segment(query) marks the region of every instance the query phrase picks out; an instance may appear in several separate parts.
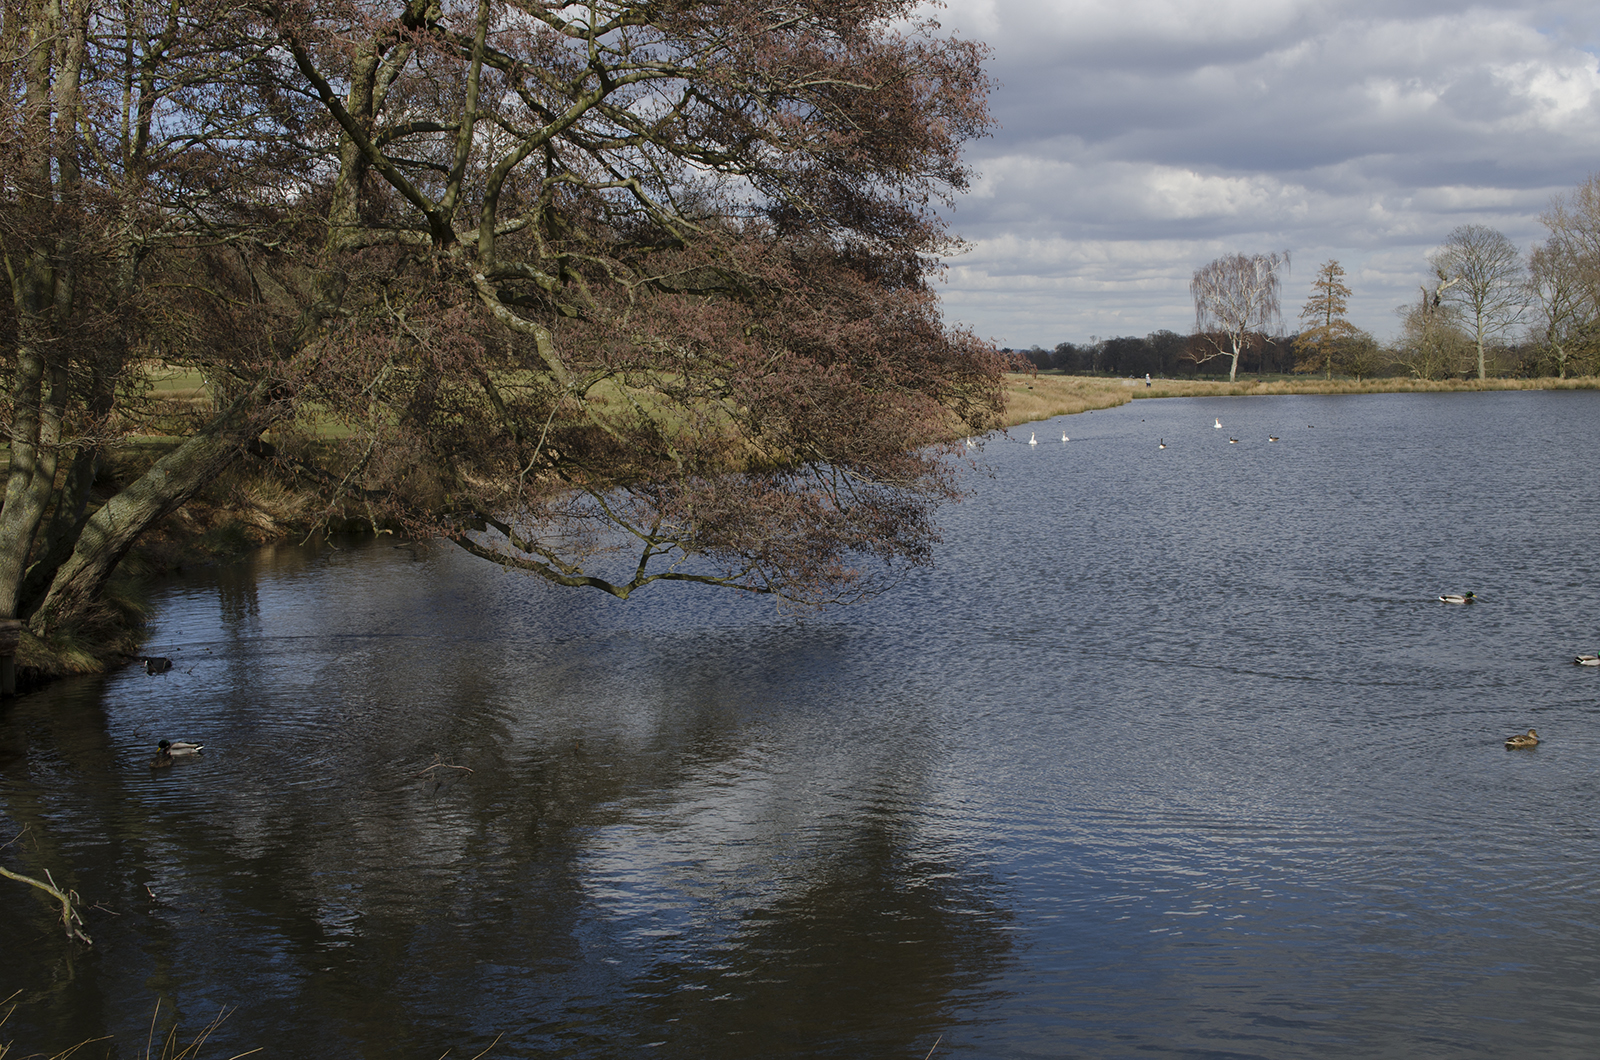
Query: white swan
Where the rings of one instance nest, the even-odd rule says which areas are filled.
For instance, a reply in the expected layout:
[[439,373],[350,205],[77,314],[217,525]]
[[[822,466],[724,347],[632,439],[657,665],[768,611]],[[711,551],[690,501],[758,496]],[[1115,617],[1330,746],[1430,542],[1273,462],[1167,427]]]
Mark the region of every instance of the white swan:
[[1030,432],[1030,440],[1029,442],[1030,446],[1036,446],[1037,444],[1036,432]]
[[1061,442],[1065,443],[1069,441],[1069,438],[1066,432],[1062,432]]
[[1214,428],[1221,429],[1222,425],[1220,421],[1220,418],[1216,418],[1214,424]]

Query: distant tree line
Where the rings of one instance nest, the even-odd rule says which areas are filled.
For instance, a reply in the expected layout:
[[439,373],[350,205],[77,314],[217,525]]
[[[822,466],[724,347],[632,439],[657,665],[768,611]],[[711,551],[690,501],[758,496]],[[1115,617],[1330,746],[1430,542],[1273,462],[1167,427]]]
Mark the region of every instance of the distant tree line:
[[1344,282],[1345,270],[1336,259],[1320,265],[1293,333],[1280,333],[1280,271],[1288,269],[1289,253],[1225,255],[1197,269],[1190,285],[1196,308],[1195,332],[1186,336],[1164,329],[1144,336],[1092,337],[1088,343],[1015,351],[1040,369],[1107,375],[1196,376],[1212,362],[1227,363],[1229,379],[1239,373],[1316,373],[1357,377],[1405,375],[1423,379],[1593,375],[1600,371],[1600,176],[1597,172],[1569,193],[1558,195],[1540,219],[1549,235],[1524,254],[1500,231],[1481,225],[1462,225],[1451,232],[1428,260],[1429,276],[1418,284],[1418,297],[1396,309],[1402,325],[1394,341],[1383,343],[1345,318],[1351,290]]
[[[1011,350],[1042,370],[1056,370],[1077,374],[1097,374],[1117,376],[1194,377],[1203,371],[1203,352],[1210,346],[1205,334],[1185,335],[1164,329],[1141,336],[1093,337],[1086,343],[1061,342],[1049,350],[1036,346],[1026,350]],[[1251,334],[1239,368],[1245,372],[1286,373],[1294,370],[1293,336],[1275,336],[1257,332]]]

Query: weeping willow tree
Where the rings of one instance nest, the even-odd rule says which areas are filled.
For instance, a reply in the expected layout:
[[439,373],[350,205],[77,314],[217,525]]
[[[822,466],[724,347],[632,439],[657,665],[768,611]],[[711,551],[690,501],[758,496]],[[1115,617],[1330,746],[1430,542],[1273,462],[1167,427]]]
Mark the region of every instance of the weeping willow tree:
[[1219,258],[1196,270],[1189,286],[1196,306],[1195,332],[1200,341],[1193,354],[1196,364],[1225,356],[1230,359],[1229,382],[1236,380],[1241,355],[1247,348],[1251,335],[1271,331],[1281,322],[1279,298],[1281,284],[1280,271],[1286,272],[1289,266],[1289,252],[1247,255],[1236,254]]

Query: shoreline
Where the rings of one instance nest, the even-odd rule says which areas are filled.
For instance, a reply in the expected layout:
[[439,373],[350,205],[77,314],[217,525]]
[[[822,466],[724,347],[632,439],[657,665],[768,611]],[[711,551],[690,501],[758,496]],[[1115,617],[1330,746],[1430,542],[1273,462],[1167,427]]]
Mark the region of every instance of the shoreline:
[[1243,379],[1234,382],[1178,379],[1153,379],[1147,388],[1143,379],[1042,373],[1009,373],[1003,385],[1007,396],[1006,429],[1059,416],[1121,406],[1134,400],[1177,397],[1319,395],[1398,393],[1437,393],[1563,389],[1600,390],[1600,377],[1424,381],[1399,377],[1364,380],[1287,377]]
[[[226,473],[211,489],[168,516],[146,540],[140,542],[119,569],[98,613],[82,626],[46,644],[24,629],[15,655],[18,694],[37,689],[60,677],[108,672],[138,658],[144,635],[144,598],[149,585],[163,574],[232,560],[263,545],[315,532],[323,514],[316,498],[293,487],[264,468],[245,464]],[[1061,416],[1120,406],[1135,400],[1180,397],[1472,392],[1513,390],[1600,389],[1600,377],[1432,381],[1392,378],[1363,381],[1293,377],[1220,381],[1154,378],[1148,388],[1142,379],[1044,373],[1009,373],[1002,384],[1007,399],[1003,430]],[[333,530],[351,530],[360,520],[337,519]],[[119,462],[122,475],[133,473],[127,463]]]

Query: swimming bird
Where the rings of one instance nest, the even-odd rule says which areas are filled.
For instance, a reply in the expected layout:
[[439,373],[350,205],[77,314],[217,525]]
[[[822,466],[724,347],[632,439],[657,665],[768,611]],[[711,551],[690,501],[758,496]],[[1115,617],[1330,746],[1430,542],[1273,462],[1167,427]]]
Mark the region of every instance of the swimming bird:
[[165,657],[142,657],[141,662],[147,674],[151,675],[168,672],[172,669],[172,659]]
[[172,742],[165,740],[161,740],[158,745],[158,754],[163,754],[175,757],[181,757],[197,755],[202,751],[204,745],[185,741]]
[[1279,436],[1269,436],[1269,442],[1275,442],[1279,440]]
[[1454,604],[1470,604],[1475,602],[1476,598],[1474,592],[1470,591],[1464,594],[1444,594],[1439,597],[1439,601]]
[[1575,664],[1586,666],[1600,666],[1600,655],[1592,654],[1578,654],[1573,660]]
[[1221,429],[1222,425],[1219,418],[1215,418],[1214,423],[1214,428]]
[[1064,431],[1061,436],[1061,440],[1064,444],[1070,440],[1066,432]]
[[1037,444],[1036,432],[1030,432],[1030,440],[1029,442],[1030,446],[1036,446]]
[[1229,437],[1229,444],[1238,444],[1239,440],[1235,437]]
[[1167,446],[1163,439],[1159,441],[1158,448],[1163,449],[1167,448]]
[[1526,735],[1516,734],[1506,739],[1505,744],[1507,749],[1529,748],[1537,746],[1540,740],[1534,729],[1530,728]]
[[149,767],[153,769],[159,768],[170,767],[174,762],[172,755],[163,751],[158,751],[148,762]]

